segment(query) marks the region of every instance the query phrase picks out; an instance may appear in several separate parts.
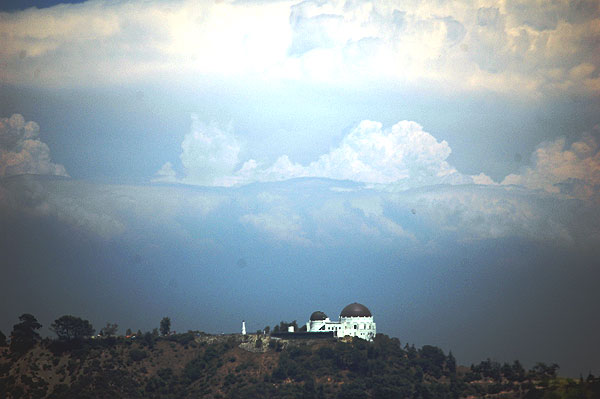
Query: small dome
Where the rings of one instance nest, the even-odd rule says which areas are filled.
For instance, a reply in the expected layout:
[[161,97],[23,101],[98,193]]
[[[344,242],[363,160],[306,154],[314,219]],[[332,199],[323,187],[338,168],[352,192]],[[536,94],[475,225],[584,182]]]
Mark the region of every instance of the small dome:
[[367,307],[361,304],[355,302],[346,306],[341,312],[340,317],[372,317],[371,313]]
[[327,319],[327,315],[324,312],[320,311],[316,311],[312,313],[310,317],[310,321],[318,321]]

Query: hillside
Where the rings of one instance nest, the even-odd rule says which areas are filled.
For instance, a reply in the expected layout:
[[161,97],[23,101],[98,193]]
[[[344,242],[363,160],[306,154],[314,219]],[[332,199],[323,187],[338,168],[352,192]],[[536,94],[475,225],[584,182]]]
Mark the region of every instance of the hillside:
[[453,356],[433,346],[425,346],[419,349],[406,345],[402,347],[399,340],[380,334],[370,343],[357,339],[341,342],[326,340],[300,341],[273,339],[267,336],[251,335],[225,335],[217,336],[193,332],[157,338],[148,333],[134,338],[114,337],[66,342],[45,339],[22,355],[16,356],[6,347],[0,349],[0,397],[7,398],[190,398],[194,397],[215,398],[403,398],[481,398],[600,398],[600,379],[591,376],[586,380],[573,381],[556,377],[556,367],[540,365],[529,371],[522,369],[519,363],[504,366],[488,360],[469,367],[456,367]]

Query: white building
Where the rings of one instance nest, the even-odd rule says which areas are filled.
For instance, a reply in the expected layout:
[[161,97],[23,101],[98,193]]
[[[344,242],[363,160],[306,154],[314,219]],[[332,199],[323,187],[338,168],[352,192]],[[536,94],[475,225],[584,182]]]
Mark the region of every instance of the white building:
[[306,325],[308,332],[328,332],[333,331],[334,337],[342,338],[346,336],[357,337],[370,341],[372,341],[376,334],[376,324],[373,320],[372,314],[366,306],[358,303],[353,303],[348,305],[341,311],[339,321],[331,321],[323,311],[317,311],[313,312],[308,323]]

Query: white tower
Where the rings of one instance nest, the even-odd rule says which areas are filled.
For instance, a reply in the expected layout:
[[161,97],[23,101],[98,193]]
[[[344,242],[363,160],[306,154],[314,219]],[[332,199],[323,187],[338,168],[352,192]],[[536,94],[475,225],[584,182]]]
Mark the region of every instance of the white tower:
[[242,322],[242,335],[246,335],[246,327],[244,319]]

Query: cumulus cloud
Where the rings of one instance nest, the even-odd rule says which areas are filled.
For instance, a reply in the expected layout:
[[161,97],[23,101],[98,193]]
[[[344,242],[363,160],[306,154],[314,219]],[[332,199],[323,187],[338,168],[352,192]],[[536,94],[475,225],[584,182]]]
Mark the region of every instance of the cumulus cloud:
[[113,2],[99,0],[0,14],[0,36],[7,38],[0,49],[0,57],[3,61],[0,82],[49,86],[81,85],[172,78],[195,82],[199,76],[294,80],[346,84],[367,83],[378,80],[406,83],[423,82],[452,89],[510,91],[535,93],[551,91],[599,94],[600,88],[599,68],[600,6],[595,0],[546,2],[518,1],[476,4],[470,1],[372,1],[316,0],[269,2],[200,2],[189,0],[175,1]]
[[39,127],[37,123],[30,121],[26,123],[23,116],[19,114],[14,114],[9,118],[0,118],[0,177],[13,175],[26,174],[56,175],[61,176],[68,176],[65,169],[62,165],[55,164],[51,162],[49,147],[38,138],[39,134]]
[[[495,181],[484,173],[469,175],[461,173],[447,161],[452,149],[447,142],[438,140],[414,121],[401,121],[386,129],[380,122],[365,120],[361,122],[346,135],[337,146],[306,165],[292,161],[287,155],[281,155],[270,165],[251,159],[241,162],[240,155],[242,145],[231,129],[221,129],[214,125],[202,124],[194,117],[191,131],[184,139],[180,158],[186,175],[178,179],[171,163],[167,162],[157,173],[156,181],[164,181],[213,186],[227,186],[242,185],[257,182],[270,182],[305,177],[355,181],[387,191],[400,191],[418,187],[446,184],[453,185],[498,185]],[[578,140],[568,145],[565,137],[540,144],[531,157],[532,166],[524,168],[520,173],[507,175],[500,184],[521,186],[531,189],[542,189],[550,193],[561,193],[581,199],[600,200],[600,145],[596,137],[600,128],[596,127],[592,133],[586,133]]]
[[[398,189],[437,184],[492,184],[491,179],[482,173],[477,176],[462,175],[446,161],[452,150],[446,141],[439,141],[414,121],[402,121],[385,130],[380,122],[363,120],[343,139],[339,145],[309,164],[304,165],[291,161],[287,155],[281,155],[272,165],[263,165],[253,159],[247,160],[237,169],[241,146],[235,135],[212,126],[208,127],[194,120],[191,133],[186,136],[182,145],[181,160],[187,175],[179,181],[193,184],[227,186],[259,182],[278,181],[302,177],[312,177],[354,181],[371,184],[392,186]],[[173,180],[174,173],[170,164],[165,164],[157,174],[162,181]]]
[[155,174],[155,178],[151,180],[154,182],[176,182],[177,180],[175,171],[172,166],[171,162],[166,162]]
[[231,174],[234,170],[238,163],[238,157],[240,150],[240,146],[237,140],[231,132],[221,129],[215,125],[205,125],[198,121],[197,117],[192,116],[192,131],[186,135],[182,143],[182,152],[180,156],[182,164],[186,171],[185,181],[190,183],[203,184],[227,185],[221,179]]
[[153,182],[179,182],[190,184],[213,186],[229,186],[235,183],[233,173],[238,165],[241,146],[236,136],[231,132],[231,128],[223,129],[215,124],[204,124],[194,115],[192,115],[192,124],[190,132],[185,135],[181,148],[180,160],[185,172],[185,176],[179,180],[171,163],[167,162],[157,171]]
[[[553,141],[541,143],[532,155],[532,166],[526,168],[521,174],[509,174],[501,183],[507,185],[511,184],[524,186],[532,189],[541,189],[554,193],[564,193],[579,198],[593,198],[600,200],[600,147],[596,138],[587,132],[578,140],[567,146],[566,138],[559,138]],[[596,128],[595,133],[600,129]]]
[[246,163],[244,170],[240,174],[243,179],[263,181],[281,180],[297,177],[317,177],[377,184],[403,183],[407,186],[433,184],[454,181],[463,179],[454,168],[447,163],[446,158],[452,153],[448,143],[444,141],[439,142],[431,135],[423,130],[419,124],[409,121],[398,122],[389,129],[383,129],[382,123],[366,120],[359,123],[342,141],[340,145],[307,166],[291,162],[287,156],[280,157],[272,166],[262,169],[255,163]]

